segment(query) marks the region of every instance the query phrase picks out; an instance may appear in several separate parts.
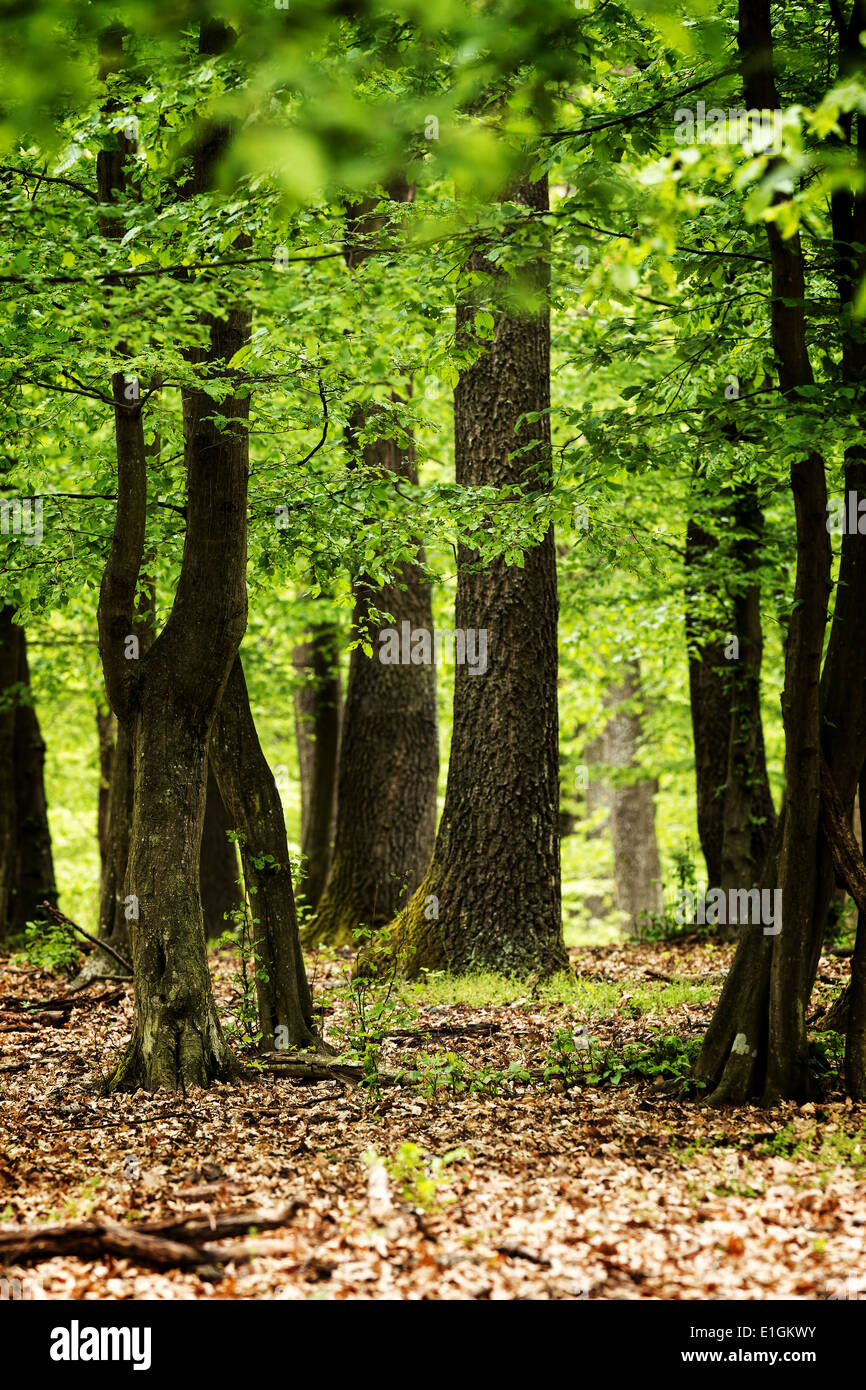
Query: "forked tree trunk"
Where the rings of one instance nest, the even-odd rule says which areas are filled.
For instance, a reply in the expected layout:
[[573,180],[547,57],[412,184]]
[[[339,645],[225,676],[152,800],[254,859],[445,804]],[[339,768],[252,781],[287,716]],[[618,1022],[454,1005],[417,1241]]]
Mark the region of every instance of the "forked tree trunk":
[[[814,823],[816,763],[822,750],[843,818],[849,819],[858,778],[866,757],[866,560],[858,533],[844,534],[832,627],[820,684],[820,727],[813,715],[822,632],[821,603],[829,585],[829,545],[823,483],[814,458],[792,470],[798,521],[798,579],[786,668],[786,792],[777,843],[782,846],[778,883],[783,890],[784,924],[780,937],[741,942],[704,1045],[697,1075],[716,1085],[715,1100],[742,1099],[757,1091],[769,1102],[781,1096],[797,1098],[808,1091],[805,1015],[817,968],[836,878],[828,839]],[[866,267],[866,197],[841,188],[831,200],[836,259],[835,271],[843,312],[842,379],[859,385],[866,374],[866,345],[849,309]],[[767,226],[774,277],[774,340],[783,392],[811,380],[805,344],[802,259],[797,237],[783,244],[774,223]],[[750,105],[776,107],[768,0],[742,0],[741,48],[759,84],[747,93]],[[840,43],[840,77],[844,77],[862,61],[858,38],[866,18],[857,0]],[[845,494],[866,491],[866,451],[859,444],[846,451]],[[757,1056],[750,1061],[741,1037],[757,1038]],[[849,1052],[860,1054],[849,1013]],[[857,1092],[855,1060],[847,1082]],[[866,138],[858,131],[859,154],[866,154]]]
[[[132,630],[136,588],[143,555],[147,499],[147,467],[141,402],[126,399],[122,372],[112,379],[118,464],[118,497],[114,531],[99,601],[100,648],[110,704],[131,737],[134,792],[127,884],[139,914],[131,925],[135,979],[134,1024],[130,1043],[108,1079],[109,1089],[154,1089],[209,1082],[232,1073],[235,1064],[219,1025],[209,977],[199,882],[210,730],[246,624],[246,530],[249,397],[229,395],[216,402],[204,389],[186,390],[184,443],[187,485],[186,532],[181,570],[169,619],[152,646],[138,661],[125,659],[126,637]],[[249,339],[249,316],[239,309],[226,309],[224,317],[206,316],[210,345],[191,354],[198,363],[221,370]],[[212,129],[194,154],[193,191],[208,189],[227,131]],[[200,53],[220,52],[230,39],[222,24],[202,24]],[[122,186],[123,170],[107,158],[98,170],[102,198]]]
[[[567,966],[561,926],[558,802],[557,619],[556,562],[552,527],[540,543],[526,549],[522,568],[498,558],[481,568],[476,553],[460,548],[455,623],[460,630],[486,631],[487,671],[474,674],[468,664],[455,666],[453,734],[445,803],[432,862],[421,886],[389,932],[387,954],[410,977],[426,967],[461,972],[488,970],[509,974],[551,973]],[[547,487],[551,472],[549,421],[549,315],[546,305],[529,315],[500,304],[495,314],[495,338],[461,377],[455,393],[455,447],[457,484],[467,487],[523,484],[531,490]],[[471,344],[477,303],[468,289],[457,302],[457,342]],[[514,199],[539,214],[547,209],[547,180],[521,183]],[[502,276],[478,248],[470,269],[489,277],[481,293],[508,291]],[[546,297],[547,275],[543,249],[531,272],[534,290]],[[529,411],[541,416],[515,430],[518,419]],[[376,969],[375,957],[362,968]]]
[[733,500],[734,521],[739,536],[736,546],[737,570],[733,600],[733,631],[740,645],[737,659],[730,664],[729,696],[730,710],[730,729],[725,782],[721,888],[750,888],[759,879],[775,831],[776,815],[767,773],[761,705],[761,672],[763,640],[760,612],[760,581],[755,575],[764,520],[751,489],[739,488]]
[[230,822],[242,832],[241,852],[256,954],[256,985],[262,1045],[267,1051],[275,1047],[321,1049],[299,940],[286,832],[279,790],[261,748],[252,715],[241,660],[237,656],[226,686],[211,738],[211,758]]
[[[784,808],[777,837],[778,857],[772,853],[763,878],[766,887],[781,889],[783,914],[779,934],[766,935],[759,924],[746,927],[705,1039],[695,1074],[709,1087],[713,1103],[741,1102],[758,1092],[765,1103],[808,1095],[808,1053],[805,1018],[816,966],[814,915],[819,885],[819,845],[821,713],[819,699],[820,668],[830,582],[830,558],[823,460],[815,452],[791,465],[791,482],[797,524],[797,564],[794,601],[788,632],[782,706],[786,740]],[[814,381],[806,343],[804,263],[798,234],[784,240],[776,222],[766,224],[772,272],[772,333],[781,391],[789,398]],[[769,0],[740,0],[739,39],[747,104],[762,109],[778,109]],[[775,200],[782,203],[789,195],[779,191]]]
[[298,891],[304,898],[309,909],[315,910],[323,893],[331,860],[335,828],[337,777],[342,703],[338,633],[332,624],[310,628],[307,638],[293,653],[293,663],[300,682],[295,692],[294,703],[301,795],[301,847],[303,862]]

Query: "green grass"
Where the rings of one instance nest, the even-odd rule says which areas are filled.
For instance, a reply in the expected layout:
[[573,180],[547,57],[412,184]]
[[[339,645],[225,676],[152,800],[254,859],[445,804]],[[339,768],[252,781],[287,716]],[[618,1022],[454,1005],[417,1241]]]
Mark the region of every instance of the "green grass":
[[534,1002],[550,1007],[566,1005],[577,1008],[588,1020],[610,1018],[620,1009],[623,993],[629,993],[628,1008],[643,1015],[668,1012],[687,1004],[711,1003],[716,996],[717,985],[685,981],[659,984],[647,982],[632,988],[627,981],[620,984],[606,981],[582,980],[564,972],[541,984],[534,996],[528,991],[526,981],[485,973],[456,977],[437,972],[426,976],[424,980],[402,987],[402,996],[407,1004],[417,1007],[428,1005],[487,1007],[511,1004],[517,1001]]

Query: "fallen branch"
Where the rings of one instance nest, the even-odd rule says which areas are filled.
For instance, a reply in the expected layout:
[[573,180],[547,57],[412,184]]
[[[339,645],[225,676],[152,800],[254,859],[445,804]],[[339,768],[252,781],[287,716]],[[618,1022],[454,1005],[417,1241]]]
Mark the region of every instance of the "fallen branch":
[[476,1023],[432,1025],[415,1029],[397,1029],[389,1031],[385,1036],[389,1038],[425,1038],[469,1036],[493,1036],[501,1031],[501,1025],[493,1022],[478,1022]]
[[237,1249],[223,1251],[213,1244],[214,1240],[246,1234],[251,1230],[275,1229],[288,1223],[296,1211],[306,1204],[299,1196],[277,1211],[253,1211],[141,1224],[120,1223],[106,1217],[89,1222],[50,1226],[0,1227],[0,1265],[33,1263],[60,1255],[89,1259],[111,1254],[162,1267],[192,1266],[215,1262],[226,1262],[237,1257]]
[[77,924],[45,899],[41,905],[56,921],[72,928],[100,949],[113,956],[131,977],[134,973],[132,964],[106,942],[95,937]]

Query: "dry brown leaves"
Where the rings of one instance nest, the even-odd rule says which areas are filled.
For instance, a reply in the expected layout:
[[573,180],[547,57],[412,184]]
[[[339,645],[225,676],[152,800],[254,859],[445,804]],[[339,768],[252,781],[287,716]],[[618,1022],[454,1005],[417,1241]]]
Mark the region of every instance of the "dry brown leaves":
[[[0,967],[0,1218],[5,1223],[84,1220],[89,1214],[144,1221],[275,1207],[297,1195],[304,1203],[284,1229],[225,1243],[226,1260],[205,1270],[156,1271],[121,1259],[51,1258],[26,1272],[38,1297],[87,1299],[182,1298],[607,1299],[826,1298],[855,1276],[866,1293],[866,1171],[853,1139],[840,1160],[831,1140],[865,1134],[866,1112],[832,1091],[820,1105],[766,1112],[751,1106],[722,1112],[660,1096],[649,1085],[627,1084],[613,1090],[524,1087],[496,1097],[469,1095],[426,1101],[407,1088],[389,1088],[379,1102],[342,1083],[303,1084],[270,1079],[187,1094],[96,1099],[87,1085],[118,1051],[130,1030],[131,990],[105,981],[61,1006],[65,983],[4,961]],[[664,1014],[631,1016],[627,1001],[637,985],[685,977],[722,982],[727,949],[661,945],[575,952],[577,973],[616,982],[622,1009],[590,1030],[603,1043],[640,1038],[653,1026],[696,1037],[706,1024],[710,1006],[686,1004]],[[584,1021],[566,1006],[544,1008],[530,987],[524,1000],[501,1008],[437,1010],[436,1022],[497,1022],[501,1030],[491,1037],[454,1038],[446,1046],[475,1065],[538,1064],[561,1023]],[[422,1202],[419,1185],[405,1187],[389,1165],[405,1144],[415,1144],[430,1161],[460,1150],[435,1176],[435,1196]],[[817,997],[846,974],[841,961],[824,959]],[[416,1042],[396,1038],[382,1060],[389,1067],[404,1063]],[[769,1152],[779,1135],[803,1139],[803,1150]],[[226,998],[226,970],[216,967],[217,994]],[[24,1007],[35,1000],[55,1006],[39,1014]]]

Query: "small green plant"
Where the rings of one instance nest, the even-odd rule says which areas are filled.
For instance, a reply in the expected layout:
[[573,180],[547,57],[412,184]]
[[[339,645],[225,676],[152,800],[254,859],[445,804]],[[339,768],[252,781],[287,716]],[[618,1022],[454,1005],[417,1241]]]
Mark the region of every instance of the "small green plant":
[[96,1194],[103,1183],[102,1177],[94,1176],[85,1181],[78,1196],[68,1197],[64,1199],[67,1217],[71,1220],[77,1220],[88,1217],[96,1204]]
[[475,1074],[462,1058],[451,1052],[432,1054],[421,1053],[415,1058],[413,1067],[401,1074],[428,1099],[433,1100],[443,1091],[447,1091],[455,1097],[469,1089],[478,1089],[474,1083],[476,1079]]
[[64,921],[29,921],[25,927],[25,946],[22,958],[32,966],[52,974],[75,975],[79,961],[79,948],[73,929]]
[[360,1062],[363,1072],[361,1084],[368,1093],[377,1097],[381,1094],[380,1063],[383,1044],[393,1030],[405,1027],[414,1020],[415,1012],[406,1006],[398,988],[401,960],[397,953],[377,950],[378,934],[362,926],[354,934],[358,949],[377,961],[375,970],[356,974],[350,985],[350,1015],[348,1025],[335,1025],[334,1034],[343,1040],[347,1059]]
[[371,1167],[382,1163],[391,1181],[397,1186],[402,1201],[426,1211],[435,1210],[451,1199],[443,1196],[440,1191],[444,1178],[445,1171],[451,1164],[470,1158],[469,1150],[462,1147],[451,1150],[440,1156],[430,1155],[414,1142],[404,1142],[399,1147],[395,1156],[384,1160],[373,1150],[368,1150],[363,1161]]
[[678,921],[677,910],[682,900],[680,895],[684,890],[691,895],[691,902],[697,902],[699,895],[694,850],[691,842],[687,841],[684,846],[672,852],[674,883],[671,891],[667,891],[667,884],[663,893],[663,907],[660,913],[646,913],[641,919],[639,935],[641,940],[653,942],[675,939],[685,934],[710,935],[714,928],[693,923]]
[[[226,1032],[238,1040],[256,1046],[263,1037],[258,1025],[258,983],[266,983],[269,978],[255,940],[255,932],[260,920],[252,916],[248,903],[248,894],[243,872],[237,882],[241,892],[241,905],[224,915],[231,924],[223,933],[217,943],[217,948],[236,952],[237,967],[232,979],[236,994],[236,1000],[226,1024]],[[258,870],[277,865],[272,855],[265,854],[250,856],[250,861]],[[230,831],[226,833],[231,843],[244,844],[244,831]],[[249,889],[251,895],[256,894],[255,886]]]
[[624,1077],[647,1080],[663,1079],[681,1082],[697,1089],[705,1083],[693,1081],[692,1071],[700,1049],[700,1039],[684,1040],[674,1034],[658,1034],[648,1044],[636,1043],[628,1044],[620,1053],[590,1045],[590,1064],[585,1078],[589,1084],[618,1086]]

